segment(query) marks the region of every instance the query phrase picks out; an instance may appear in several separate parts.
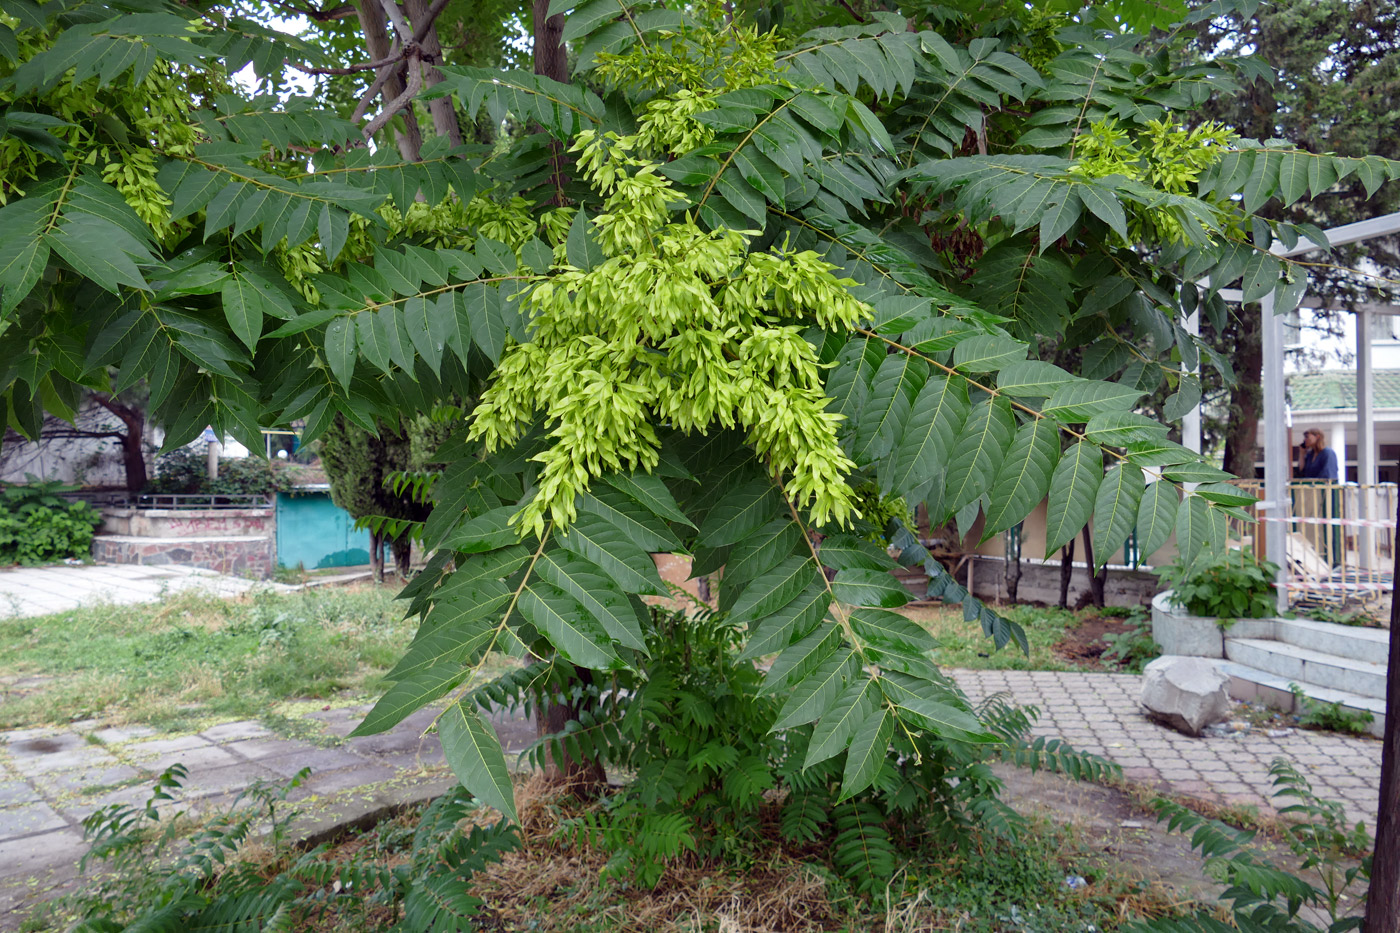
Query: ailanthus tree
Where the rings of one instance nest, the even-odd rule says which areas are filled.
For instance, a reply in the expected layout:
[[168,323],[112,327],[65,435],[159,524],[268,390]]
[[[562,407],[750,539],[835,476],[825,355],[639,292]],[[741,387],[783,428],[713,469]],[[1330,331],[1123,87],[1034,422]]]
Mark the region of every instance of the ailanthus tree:
[[[772,725],[809,744],[808,765],[833,770],[843,798],[898,780],[894,765],[997,739],[928,659],[929,638],[893,611],[911,598],[861,534],[878,530],[1000,647],[1025,636],[957,584],[901,525],[870,527],[892,499],[924,505],[933,520],[996,535],[1049,496],[1048,552],[1087,529],[1100,562],[1136,528],[1144,554],[1174,535],[1187,562],[1224,547],[1225,519],[1251,500],[1134,406],[1157,391],[1171,420],[1197,404],[1196,363],[1229,372],[1229,354],[1185,332],[1183,315],[1224,313],[1217,289],[1238,282],[1249,302],[1275,291],[1280,311],[1297,304],[1306,276],[1266,247],[1319,231],[1264,215],[1355,178],[1369,194],[1400,174],[1394,161],[1321,155],[1190,119],[1202,102],[1253,78],[1263,66],[1249,57],[1175,66],[1171,4],[1122,0],[1078,12],[1059,2],[985,12],[978,3],[911,3],[899,14],[850,5],[816,28],[759,32],[740,5],[558,0],[545,9],[573,63],[569,82],[513,68],[452,66],[426,40],[447,4],[382,3],[384,41],[351,66],[216,7],[149,0],[1,0],[0,388],[6,422],[33,435],[45,410],[65,413],[83,389],[120,389],[142,379],[171,446],[211,424],[253,443],[261,427],[301,420],[310,440],[341,418],[366,430],[452,398],[479,400],[437,454],[442,470],[405,478],[434,508],[415,533],[435,557],[404,593],[424,621],[361,732],[383,729],[447,696],[438,727],[450,765],[472,793],[514,816],[504,756],[481,711],[523,682],[462,688],[492,649],[549,658],[525,668],[535,688],[647,664],[640,595],[665,593],[649,553],[688,552],[701,575],[725,566],[718,606],[747,631],[746,656],[774,655],[763,689],[782,698]],[[309,99],[286,91],[283,63],[361,75],[364,90]],[[229,76],[249,63],[270,94],[248,95]],[[1218,0],[1182,17],[1196,23],[1253,0]]]

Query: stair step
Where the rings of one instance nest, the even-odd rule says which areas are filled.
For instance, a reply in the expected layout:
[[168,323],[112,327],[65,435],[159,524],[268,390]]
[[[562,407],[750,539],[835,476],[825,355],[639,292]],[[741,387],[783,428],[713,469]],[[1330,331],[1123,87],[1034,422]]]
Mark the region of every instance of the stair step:
[[1343,691],[1365,697],[1384,698],[1386,687],[1386,666],[1306,648],[1286,642],[1260,638],[1227,638],[1224,643],[1226,659],[1278,675],[1289,681]]
[[1287,712],[1295,711],[1296,700],[1290,688],[1290,683],[1297,683],[1305,695],[1319,702],[1336,703],[1349,710],[1370,712],[1374,719],[1367,729],[1372,736],[1382,737],[1385,724],[1385,699],[1358,695],[1347,691],[1332,689],[1314,684],[1302,683],[1247,665],[1231,661],[1218,661],[1216,666],[1230,678],[1229,692],[1235,699],[1261,702],[1270,707]]
[[1310,650],[1380,665],[1386,665],[1389,643],[1389,631],[1384,629],[1349,626],[1303,619],[1276,619],[1272,638]]

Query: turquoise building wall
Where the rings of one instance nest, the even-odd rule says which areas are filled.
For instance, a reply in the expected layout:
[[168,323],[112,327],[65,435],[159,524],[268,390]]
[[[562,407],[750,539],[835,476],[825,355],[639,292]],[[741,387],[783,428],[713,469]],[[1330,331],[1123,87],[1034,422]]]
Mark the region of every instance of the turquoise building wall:
[[333,502],[328,492],[317,490],[300,490],[290,493],[278,493],[276,497],[276,527],[277,561],[280,566],[309,569],[364,565],[370,562],[370,536],[368,530],[356,530],[351,516]]

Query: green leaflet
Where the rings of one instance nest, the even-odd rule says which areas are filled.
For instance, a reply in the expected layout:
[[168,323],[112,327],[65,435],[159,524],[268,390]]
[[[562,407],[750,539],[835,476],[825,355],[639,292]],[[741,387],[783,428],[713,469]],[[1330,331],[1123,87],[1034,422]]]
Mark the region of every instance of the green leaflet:
[[835,651],[842,640],[840,628],[836,624],[828,622],[820,626],[781,652],[770,667],[765,677],[762,692],[766,694],[777,693],[793,683],[802,679]]
[[647,552],[671,552],[683,550],[681,542],[663,521],[644,508],[639,503],[617,490],[601,486],[578,497],[577,506],[580,510],[595,514],[619,529],[633,542]]
[[925,629],[899,613],[865,607],[851,609],[850,618],[852,630],[861,640],[884,650],[920,656],[935,649],[938,643]]
[[1175,527],[1178,504],[1177,489],[1170,482],[1158,481],[1148,484],[1140,502],[1136,522],[1140,560],[1147,560],[1169,539]]
[[851,443],[852,459],[859,465],[887,457],[903,434],[916,398],[928,379],[928,365],[922,360],[905,353],[896,353],[885,356],[873,379]]
[[571,553],[558,550],[545,550],[535,563],[534,573],[574,598],[585,612],[600,624],[609,637],[624,646],[647,654],[644,638],[635,609],[627,595],[595,565]]
[[[794,553],[803,540],[801,527],[785,516],[775,518],[734,545],[730,551],[721,582],[722,587],[741,587],[751,580],[767,572]],[[802,549],[811,559],[807,548]]]
[[834,400],[827,408],[842,416],[849,423],[861,412],[869,395],[871,383],[875,373],[887,355],[884,342],[865,338],[859,338],[848,341],[838,354],[825,386],[826,394]]
[[848,649],[839,649],[803,678],[791,686],[788,698],[771,730],[776,731],[816,720],[831,707],[835,699],[844,689],[850,679],[860,674],[859,665],[853,652]]
[[852,738],[843,775],[841,797],[845,799],[863,791],[872,784],[884,764],[890,741],[893,735],[894,720],[888,710],[880,707],[863,722]]
[[502,813],[508,820],[518,821],[513,786],[498,737],[475,710],[459,702],[444,712],[438,723],[445,759],[465,789]]
[[612,647],[612,640],[602,626],[569,593],[547,582],[531,581],[521,593],[517,606],[522,616],[534,625],[568,661],[578,666],[601,670],[624,666]]
[[761,621],[756,629],[752,631],[740,656],[741,659],[758,658],[787,649],[794,638],[802,639],[809,635],[825,616],[832,600],[824,580],[820,580]]
[[1054,364],[1037,360],[1028,360],[1015,363],[1003,369],[998,375],[997,388],[1001,393],[1015,397],[1048,397],[1062,386],[1073,381],[1077,378]]
[[439,602],[425,617],[407,651],[385,679],[392,681],[402,680],[442,663],[472,664],[479,656],[481,651],[490,647],[495,626],[484,622],[507,603],[510,595],[498,583],[496,592],[485,592],[477,599]]
[[595,516],[581,514],[569,531],[558,538],[558,543],[566,549],[592,562],[620,586],[624,592],[661,595],[667,592],[650,555],[627,538],[624,533],[612,525]]
[[845,689],[822,715],[813,732],[803,766],[807,768],[836,755],[846,748],[858,729],[874,713],[878,692],[871,681],[862,678]]
[[893,608],[905,605],[913,598],[906,588],[889,572],[856,567],[838,571],[831,585],[833,593],[838,600],[852,606],[868,606],[886,608]]
[[1199,561],[1206,560],[1225,549],[1226,523],[1225,516],[1205,499],[1195,495],[1187,495],[1178,508],[1175,529],[1178,550],[1183,567],[1190,569]]
[[823,538],[819,548],[818,556],[822,564],[838,571],[853,568],[861,568],[878,571],[888,571],[896,569],[897,563],[882,549],[871,542],[847,533],[840,533]]
[[755,622],[777,611],[788,604],[800,593],[822,580],[821,574],[810,556],[794,556],[788,558],[761,576],[749,583],[730,610],[730,619],[735,622]]
[[423,669],[393,684],[350,735],[359,736],[381,733],[396,725],[409,715],[431,702],[440,698],[463,681],[471,670],[455,660],[448,660]]
[[902,496],[910,496],[940,477],[970,408],[966,380],[934,375],[928,379],[913,404],[913,410],[898,441],[894,456],[882,464],[881,485]]
[[767,478],[756,478],[725,496],[703,519],[699,532],[699,542],[707,548],[736,544],[763,525],[778,512],[780,501],[777,491]]
[[1129,463],[1119,463],[1107,471],[1100,484],[1095,498],[1093,536],[1096,567],[1108,562],[1110,556],[1121,547],[1135,526],[1140,502],[1146,485],[1141,469]]
[[450,532],[441,543],[442,547],[469,554],[491,551],[517,542],[520,535],[507,523],[516,510],[514,506],[502,506],[470,518]]
[[1017,428],[1008,401],[1001,397],[990,397],[974,406],[963,427],[948,463],[944,507],[946,513],[955,513],[978,500],[989,488]]
[[946,704],[920,697],[902,696],[895,702],[902,714],[921,727],[929,730],[946,739],[977,743],[998,743],[1002,741],[999,737],[988,731],[975,716]]
[[1046,555],[1050,554],[1070,541],[1087,523],[1094,507],[1095,497],[1102,478],[1102,455],[1098,447],[1086,441],[1080,441],[1064,452],[1052,475],[1048,500],[1046,540]]
[[1131,387],[1103,382],[1084,380],[1067,384],[1055,391],[1042,409],[1042,413],[1065,423],[1087,422],[1095,415],[1108,411],[1120,411],[1130,409],[1144,394]]
[[1020,427],[991,485],[990,500],[983,536],[984,541],[1023,520],[1045,496],[1050,484],[1051,476],[1060,455],[1059,429],[1049,418],[1034,418]]
[[624,474],[620,473],[610,473],[603,476],[604,481],[623,492],[658,516],[667,521],[685,525],[694,528],[693,524],[680,509],[670,491],[659,476],[645,473]]
[[956,368],[963,371],[981,373],[996,372],[1008,365],[1025,360],[1029,345],[1021,341],[998,335],[984,334],[972,337],[959,343],[954,349],[953,363]]
[[1136,442],[1153,442],[1164,438],[1169,430],[1168,426],[1145,416],[1127,411],[1107,411],[1092,416],[1086,425],[1085,436],[1096,443],[1113,446],[1122,446]]
[[1203,462],[1183,462],[1163,469],[1162,474],[1165,478],[1178,482],[1216,483],[1233,478],[1230,473]]

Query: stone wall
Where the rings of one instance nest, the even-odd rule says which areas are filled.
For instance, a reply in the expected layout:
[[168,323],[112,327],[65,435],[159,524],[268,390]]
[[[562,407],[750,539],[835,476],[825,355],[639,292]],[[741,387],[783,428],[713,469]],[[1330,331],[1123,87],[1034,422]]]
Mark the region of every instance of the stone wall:
[[[1147,606],[1160,586],[1158,579],[1151,571],[1109,565],[1105,588],[1105,603],[1109,606]],[[1017,596],[1018,601],[1054,605],[1059,602],[1060,562],[1023,558]],[[1005,562],[1001,557],[979,556],[971,558],[968,569],[957,574],[960,581],[967,585],[967,574],[970,570],[972,582],[970,588],[974,595],[984,600],[1006,599]],[[1089,590],[1089,574],[1082,562],[1073,566],[1068,603],[1073,608]]]
[[263,579],[270,576],[276,564],[274,538],[269,536],[153,537],[122,535],[100,535],[93,540],[93,558],[99,562],[124,564],[192,566],[228,574]]
[[275,513],[273,508],[193,509],[145,509],[125,507],[107,507],[102,510],[103,522],[98,534],[143,537],[166,538],[231,536],[273,536],[275,529]]

